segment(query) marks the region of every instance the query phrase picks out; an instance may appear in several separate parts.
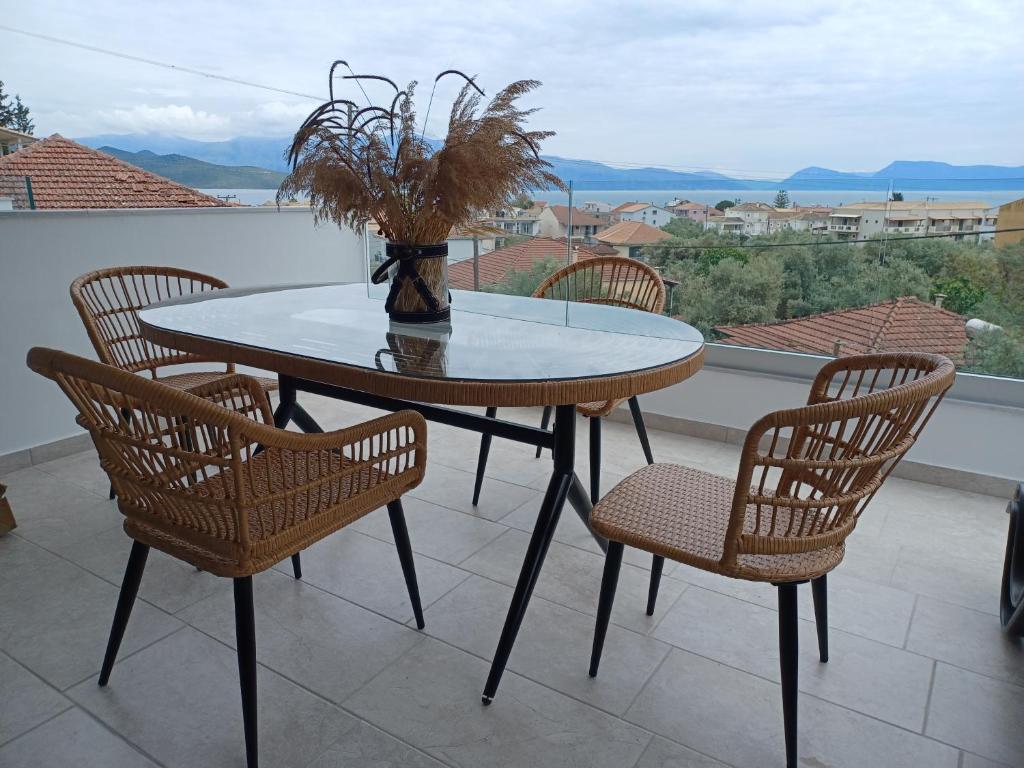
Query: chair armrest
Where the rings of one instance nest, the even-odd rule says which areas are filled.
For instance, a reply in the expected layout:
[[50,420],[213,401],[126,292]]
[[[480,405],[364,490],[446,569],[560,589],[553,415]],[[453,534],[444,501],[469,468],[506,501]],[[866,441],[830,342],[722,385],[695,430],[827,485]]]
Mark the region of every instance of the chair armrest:
[[244,515],[238,521],[240,530],[249,529],[244,535],[251,540],[270,538],[296,527],[308,528],[308,520],[320,517],[326,530],[335,527],[333,519],[359,515],[392,501],[422,482],[426,463],[426,421],[415,411],[400,411],[368,422],[326,433],[304,434],[252,423],[237,428],[231,439],[241,448],[244,460],[238,466],[236,494],[246,506],[261,511],[256,516]]
[[213,381],[190,388],[185,391],[247,417],[261,424],[273,425],[274,421],[267,394],[258,380],[252,376],[231,373]]

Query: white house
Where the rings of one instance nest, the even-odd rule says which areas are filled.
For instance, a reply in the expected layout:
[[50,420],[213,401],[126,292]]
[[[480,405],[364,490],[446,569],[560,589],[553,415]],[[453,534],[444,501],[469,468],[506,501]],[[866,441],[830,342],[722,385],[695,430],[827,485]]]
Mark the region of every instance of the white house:
[[574,207],[572,210],[571,235],[569,231],[569,207],[562,205],[553,205],[545,207],[541,212],[539,219],[539,234],[552,238],[590,239],[598,232],[605,228],[606,222],[597,217]]
[[644,203],[635,202],[631,203],[625,203],[612,210],[612,214],[617,217],[619,221],[630,221],[641,222],[659,228],[667,224],[675,218],[676,214],[663,207],[656,206],[651,203]]

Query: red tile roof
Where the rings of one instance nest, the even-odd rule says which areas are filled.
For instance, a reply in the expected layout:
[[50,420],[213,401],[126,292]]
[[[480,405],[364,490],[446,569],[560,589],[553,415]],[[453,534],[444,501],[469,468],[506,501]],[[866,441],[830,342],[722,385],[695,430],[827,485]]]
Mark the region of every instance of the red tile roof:
[[[480,285],[484,286],[500,282],[512,271],[529,271],[534,265],[547,259],[551,259],[565,263],[567,256],[565,240],[545,237],[535,237],[508,247],[492,251],[479,256]],[[474,290],[473,259],[467,259],[448,266],[448,270],[450,286],[457,289]],[[574,258],[590,258],[597,255],[584,246],[574,245]]]
[[611,213],[633,213],[641,211],[653,205],[649,203],[633,202],[628,202],[620,205],[613,209]]
[[174,208],[181,207],[224,207],[225,202],[136,167],[103,153],[54,134],[0,159],[0,177],[6,177],[5,182],[19,179],[18,187],[24,187],[20,177],[30,176],[36,209]]
[[[572,217],[572,222],[573,226],[603,226],[605,222],[579,209],[574,207]],[[568,206],[560,205],[547,206],[552,212],[560,225],[564,226],[568,226]]]
[[625,245],[636,246],[656,243],[664,240],[671,239],[671,234],[640,221],[623,221],[597,234],[595,238],[602,242],[614,245]]
[[725,336],[719,343],[761,348],[830,355],[834,353],[835,341],[843,341],[840,356],[858,354],[909,350],[941,354],[962,363],[967,342],[964,317],[914,297],[901,297],[887,302],[863,307],[833,311],[796,319],[758,325],[719,326],[714,329]]

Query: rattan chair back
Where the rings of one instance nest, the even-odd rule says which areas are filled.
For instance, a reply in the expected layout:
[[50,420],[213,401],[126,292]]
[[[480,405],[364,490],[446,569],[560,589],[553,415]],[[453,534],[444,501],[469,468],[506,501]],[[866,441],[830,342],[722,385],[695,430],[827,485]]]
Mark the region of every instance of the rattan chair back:
[[274,428],[268,403],[258,380],[242,375],[230,375],[188,392],[100,363],[55,350],[35,348],[27,355],[29,368],[55,381],[78,408],[77,422],[89,432],[115,489],[129,536],[223,576],[239,577],[261,570],[315,542],[333,530],[394,499],[421,479],[425,462],[425,425],[418,413],[402,412],[336,432],[308,435]]
[[546,298],[578,302],[603,304],[631,308],[660,314],[664,309],[666,291],[661,277],[656,270],[644,263],[631,258],[616,256],[603,256],[580,260],[560,269],[545,280],[532,295],[536,298]]
[[[148,266],[125,266],[99,270],[82,275],[73,282],[70,288],[71,298],[84,323],[90,339],[100,360],[105,363],[134,373],[149,371],[155,378],[157,369],[164,366],[201,362],[220,362],[209,358],[156,345],[141,336],[137,311],[155,302],[226,288],[227,284],[212,276],[177,268]],[[228,364],[227,373],[234,369]]]
[[813,383],[807,406],[767,414],[750,429],[745,440],[723,556],[723,566],[735,565],[737,555],[804,553],[838,545],[851,533],[861,513],[898,461],[905,455],[955,379],[954,365],[943,356],[911,353],[891,353],[840,358],[824,366]]

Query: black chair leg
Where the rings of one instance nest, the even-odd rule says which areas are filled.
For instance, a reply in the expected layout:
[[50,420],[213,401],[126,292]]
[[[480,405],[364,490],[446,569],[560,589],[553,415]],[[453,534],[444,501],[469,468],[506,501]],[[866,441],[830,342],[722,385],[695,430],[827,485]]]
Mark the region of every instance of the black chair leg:
[[[475,507],[478,504],[492,438],[491,434],[483,434],[481,438],[472,503]],[[487,407],[485,414],[487,418],[495,418],[497,411],[497,407]]]
[[123,579],[113,622],[99,677],[99,686],[105,686],[108,682],[138,591],[150,547],[134,540]]
[[624,550],[624,544],[609,540],[601,585],[589,672],[589,677],[596,677],[611,614]]
[[257,768],[258,761],[257,667],[256,660],[255,624],[252,577],[234,578],[234,597],[237,655],[242,705],[247,768]]
[[425,625],[410,541],[407,528],[402,505],[400,500],[394,500],[387,505],[393,533],[416,622],[418,629],[423,629]]
[[811,585],[814,608],[820,659],[821,663],[827,663],[829,659],[828,640],[827,595],[827,574],[811,580]]
[[634,396],[628,399],[629,406],[635,427],[637,433],[648,464],[653,464],[654,460],[648,437],[644,420],[637,398]]
[[659,590],[662,573],[664,565],[664,557],[654,555],[653,559],[649,587],[649,591],[646,615],[653,616],[655,611],[656,602]]
[[[541,420],[540,429],[547,430],[549,426],[553,408],[552,406],[544,406]],[[539,445],[536,449],[535,457],[538,458],[541,456],[542,449]]]
[[796,583],[776,584],[778,592],[780,661],[787,768],[798,768],[798,702],[799,628]]
[[291,556],[291,560],[294,578],[298,580],[302,580],[302,573],[300,553],[297,552]]
[[601,453],[601,419],[597,417],[590,417],[590,437],[589,441],[590,463],[590,489],[591,503],[596,505],[600,497],[600,475]]

